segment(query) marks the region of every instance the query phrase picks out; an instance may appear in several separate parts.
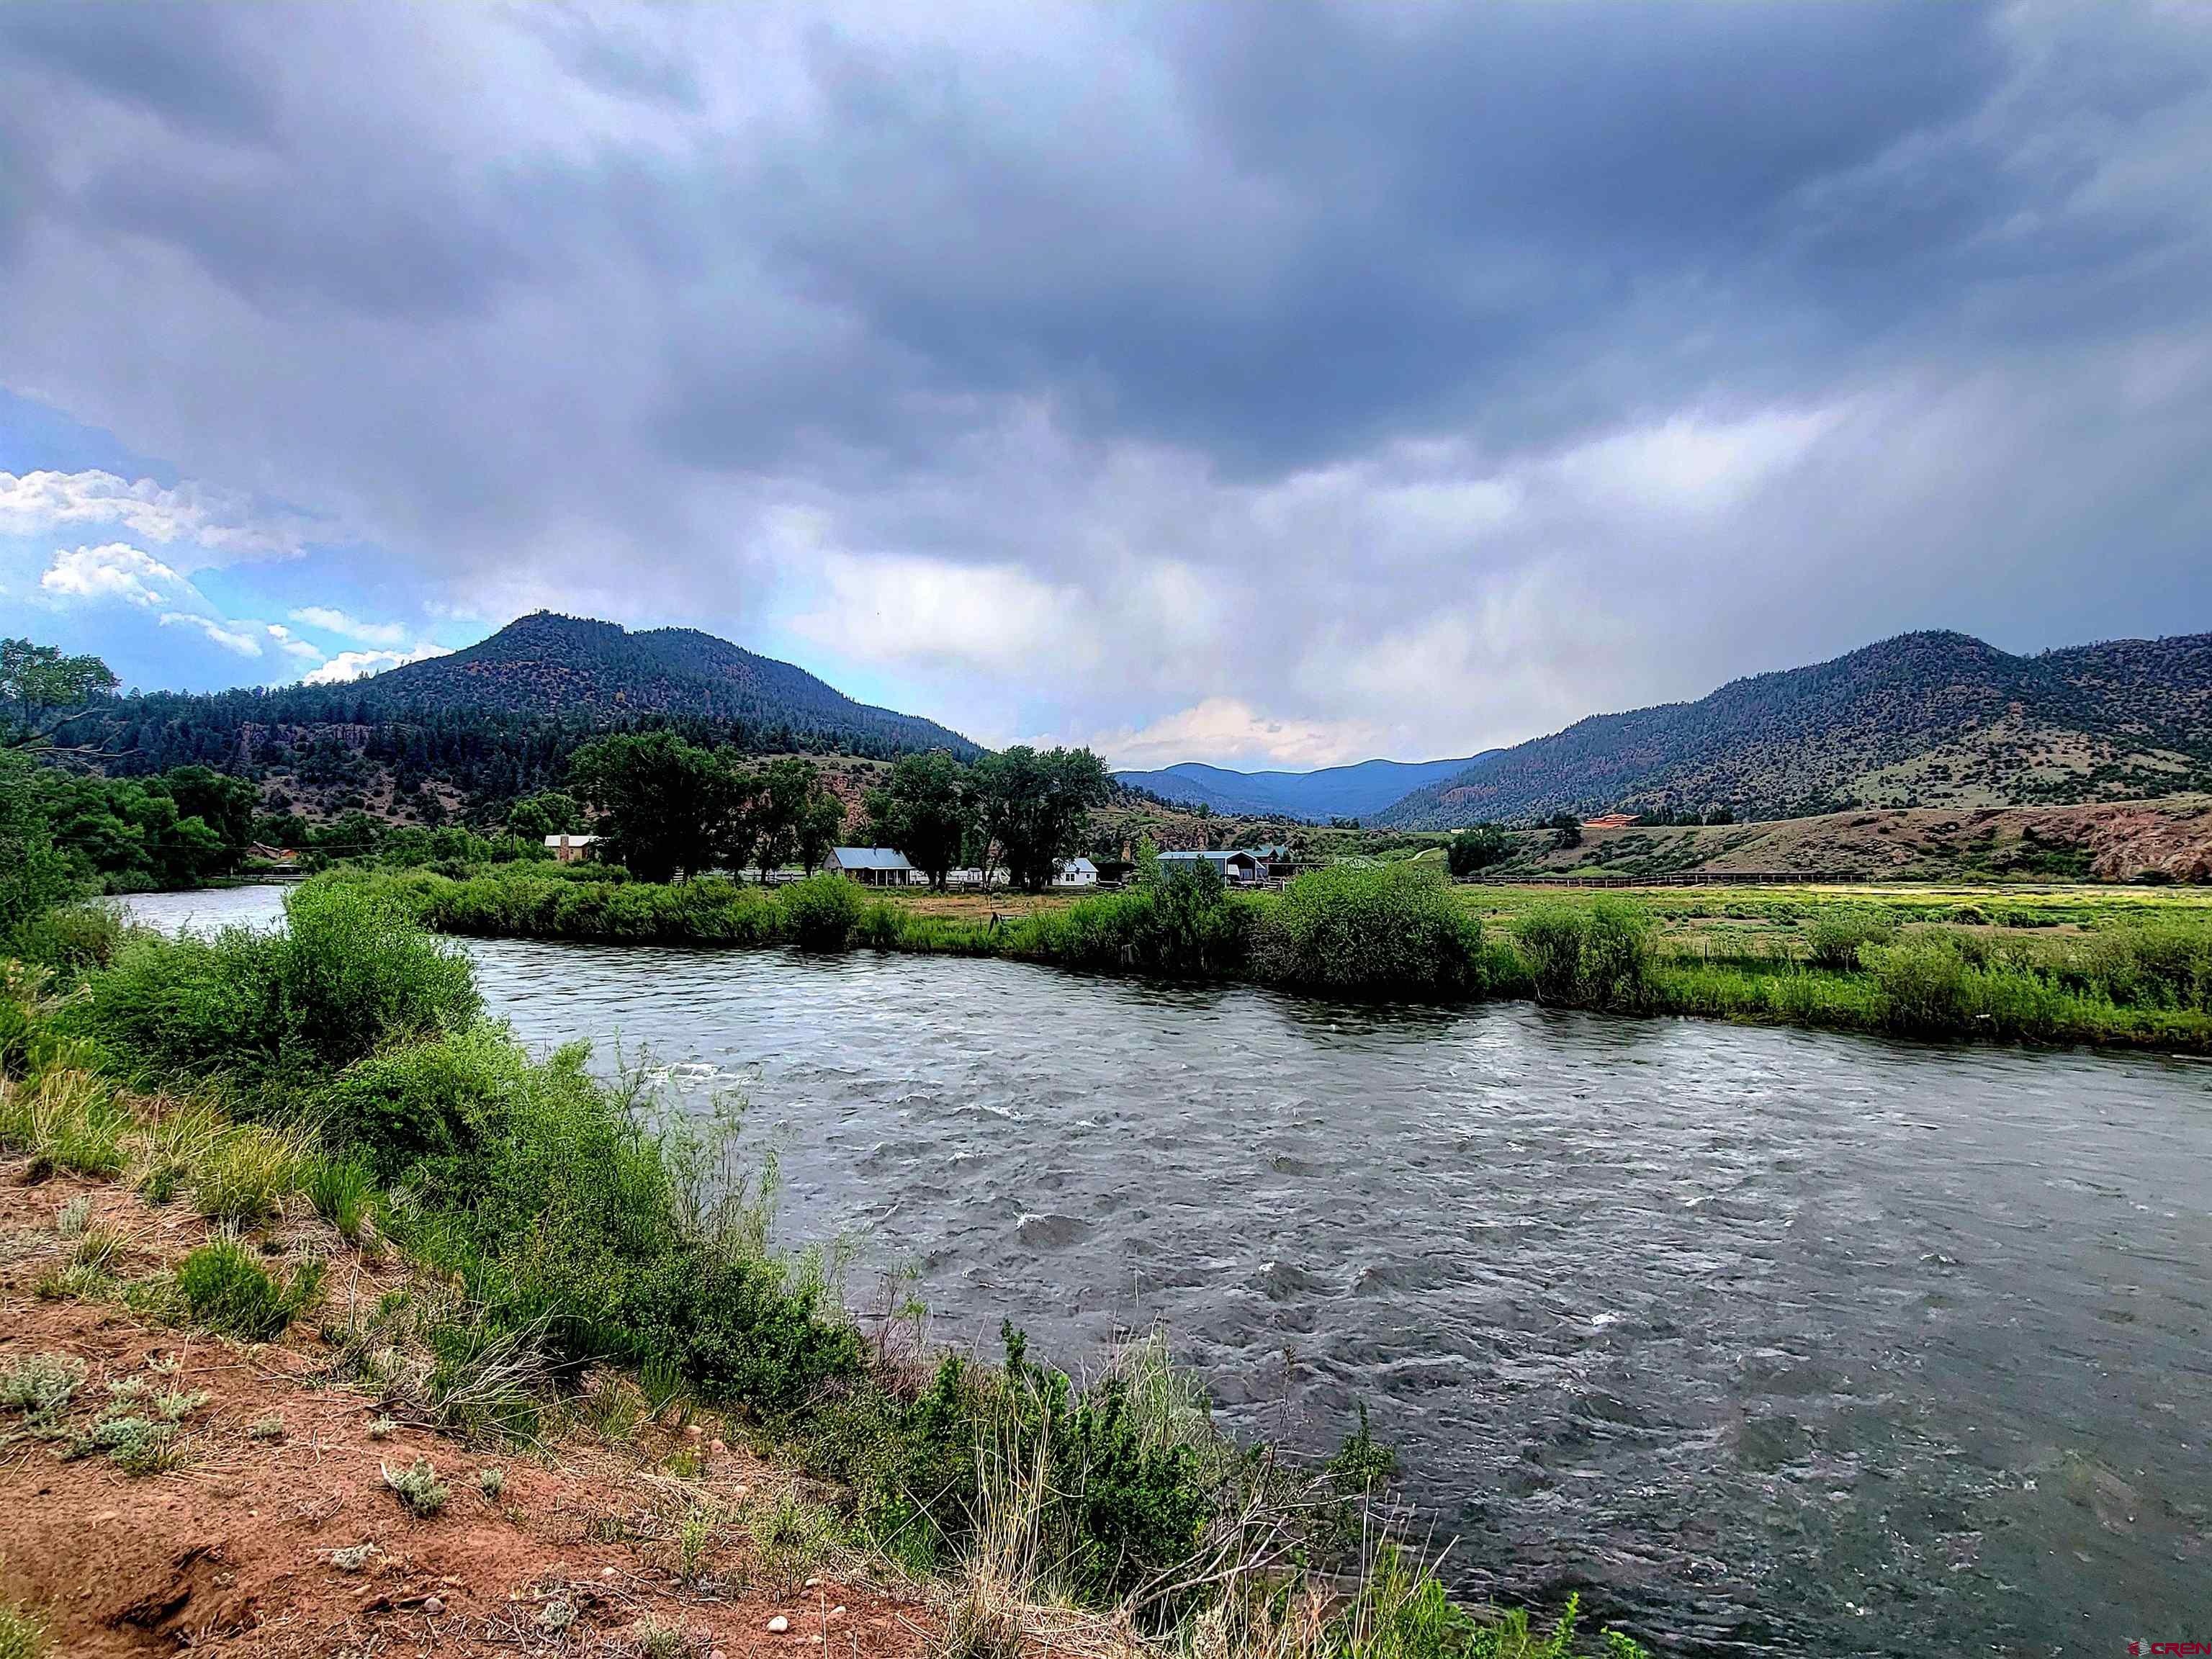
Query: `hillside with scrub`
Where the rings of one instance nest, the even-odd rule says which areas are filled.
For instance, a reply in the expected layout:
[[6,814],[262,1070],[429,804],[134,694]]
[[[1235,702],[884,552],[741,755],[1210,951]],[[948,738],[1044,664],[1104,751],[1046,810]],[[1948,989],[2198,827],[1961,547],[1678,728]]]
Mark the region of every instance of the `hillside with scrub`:
[[2212,787],[2212,634],[2090,645],[2015,657],[1963,634],[1937,632],[1899,635],[1826,663],[1737,679],[1699,701],[1589,717],[1560,732],[1498,752],[1371,815],[1374,824],[1395,829],[1443,829],[1481,822],[1527,823],[1565,813],[1730,811],[1737,819],[1805,817],[1846,808],[1984,807],[2146,799]]

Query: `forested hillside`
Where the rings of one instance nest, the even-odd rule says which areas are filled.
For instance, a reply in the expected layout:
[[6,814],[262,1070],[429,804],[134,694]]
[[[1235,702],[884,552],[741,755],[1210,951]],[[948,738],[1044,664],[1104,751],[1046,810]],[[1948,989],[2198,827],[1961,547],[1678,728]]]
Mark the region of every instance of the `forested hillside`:
[[2212,786],[2212,635],[2095,644],[2022,658],[1956,632],[1904,635],[1822,664],[1736,680],[1699,701],[1595,717],[1483,759],[1373,815],[1380,826],[1434,829],[1482,821],[1527,822],[1563,812],[1731,808],[1739,818],[1800,816],[1860,806],[1989,806],[2155,797]]
[[103,700],[60,728],[57,742],[84,747],[110,773],[138,777],[197,763],[270,785],[276,801],[314,814],[356,810],[433,822],[469,807],[557,785],[568,753],[593,733],[648,724],[670,726],[702,744],[729,743],[751,753],[838,754],[884,757],[944,747],[966,758],[981,752],[969,739],[927,720],[856,702],[804,671],[693,630],[672,629],[630,633],[614,624],[541,612],[521,618],[470,648],[341,685],[240,690],[207,695],[153,693]]

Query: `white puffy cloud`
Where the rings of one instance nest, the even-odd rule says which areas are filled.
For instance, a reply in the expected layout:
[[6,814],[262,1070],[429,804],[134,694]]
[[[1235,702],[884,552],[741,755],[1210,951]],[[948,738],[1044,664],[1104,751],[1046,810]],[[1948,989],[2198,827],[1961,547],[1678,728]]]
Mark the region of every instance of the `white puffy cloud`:
[[43,592],[62,599],[119,600],[143,608],[175,603],[180,597],[197,597],[190,583],[175,570],[136,547],[116,543],[57,551],[50,567],[40,579]]
[[340,684],[410,663],[449,653],[447,647],[418,641],[410,651],[367,649],[340,653],[304,678],[306,684]]
[[0,534],[38,537],[76,526],[115,526],[155,544],[179,544],[179,561],[190,569],[235,560],[299,554],[310,526],[297,514],[258,514],[247,498],[190,483],[167,488],[148,477],[129,480],[107,471],[94,469],[71,472],[46,470],[18,474],[0,471]]
[[296,608],[288,613],[291,621],[368,644],[388,648],[398,647],[406,638],[406,629],[399,624],[362,621],[340,610],[318,605]]

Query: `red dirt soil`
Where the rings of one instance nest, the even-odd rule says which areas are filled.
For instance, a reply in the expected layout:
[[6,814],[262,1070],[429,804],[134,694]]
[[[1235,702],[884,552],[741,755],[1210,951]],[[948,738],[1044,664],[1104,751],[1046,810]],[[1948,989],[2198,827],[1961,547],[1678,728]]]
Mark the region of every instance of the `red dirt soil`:
[[[540,1453],[486,1452],[413,1425],[372,1439],[373,1397],[324,1378],[333,1352],[308,1321],[280,1342],[249,1349],[141,1321],[117,1300],[41,1299],[32,1286],[64,1258],[55,1223],[64,1202],[90,1194],[95,1218],[121,1225],[131,1238],[122,1273],[137,1279],[172,1264],[208,1235],[182,1204],[155,1211],[118,1186],[64,1177],[27,1187],[22,1159],[0,1160],[0,1364],[42,1352],[76,1357],[88,1370],[70,1420],[88,1421],[112,1382],[131,1376],[211,1396],[185,1420],[189,1459],[173,1473],[131,1476],[100,1455],[63,1462],[53,1443],[21,1435],[22,1417],[0,1414],[0,1593],[47,1621],[54,1654],[100,1659],[194,1649],[234,1656],[636,1655],[649,1628],[683,1632],[695,1656],[806,1653],[921,1659],[928,1617],[912,1600],[859,1583],[777,1582],[744,1539],[718,1534],[694,1591],[679,1583],[665,1523],[672,1493],[703,1492],[732,1507],[787,1483],[740,1451],[716,1455],[706,1434],[649,1427],[614,1445],[581,1431]],[[429,1457],[453,1492],[442,1513],[417,1519],[386,1488],[381,1470]],[[342,1247],[331,1259],[325,1316],[340,1322],[350,1294],[369,1301],[402,1278],[397,1267],[368,1267]],[[702,1472],[681,1484],[651,1471],[658,1458],[683,1445],[703,1454]],[[357,1572],[334,1565],[331,1553],[368,1543],[375,1550]],[[505,1471],[505,1490],[488,1498],[475,1478],[487,1466]],[[248,1432],[273,1417],[282,1419],[281,1438]],[[288,1233],[320,1224],[295,1218]]]

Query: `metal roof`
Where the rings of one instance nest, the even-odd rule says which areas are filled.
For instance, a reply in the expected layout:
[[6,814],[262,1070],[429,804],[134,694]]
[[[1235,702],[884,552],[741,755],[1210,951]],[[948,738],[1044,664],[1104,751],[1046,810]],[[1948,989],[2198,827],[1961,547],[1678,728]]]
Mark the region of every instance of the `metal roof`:
[[544,845],[550,848],[588,846],[595,843],[603,838],[596,835],[582,834],[549,834],[544,838]]
[[1097,874],[1097,866],[1088,856],[1078,856],[1062,862],[1062,871]]
[[1180,862],[1203,860],[1224,864],[1239,858],[1257,862],[1255,854],[1239,850],[1217,850],[1213,851],[1170,851],[1159,853],[1158,858],[1161,862]]
[[895,849],[885,848],[834,848],[829,860],[842,870],[911,871],[913,867],[906,858]]

